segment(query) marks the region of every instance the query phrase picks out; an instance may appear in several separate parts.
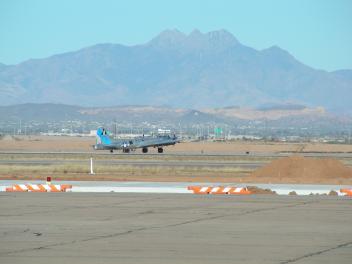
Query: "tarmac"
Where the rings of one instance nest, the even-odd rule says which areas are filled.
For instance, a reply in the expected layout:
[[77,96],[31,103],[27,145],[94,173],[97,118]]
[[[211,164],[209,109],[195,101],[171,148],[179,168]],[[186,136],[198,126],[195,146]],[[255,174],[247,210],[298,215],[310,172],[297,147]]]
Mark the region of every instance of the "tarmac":
[[0,198],[0,263],[120,263],[294,263],[352,263],[352,199],[347,197],[254,195],[248,196],[204,196],[184,194],[80,193],[8,193],[2,192]]
[[[215,162],[204,160],[206,161],[180,161],[150,160],[128,160],[124,159],[120,160],[115,160],[107,159],[105,160],[94,160],[94,164],[97,165],[111,166],[112,165],[122,165],[141,166],[139,167],[148,166],[156,166],[179,167],[198,167],[202,166],[211,167],[235,167],[254,169],[261,167],[269,162],[253,162],[215,161]],[[0,160],[0,165],[47,165],[68,164],[72,163],[79,164],[86,164],[89,162],[86,160],[67,160],[54,158],[49,160],[41,159],[22,160],[20,159],[12,160],[10,159]]]
[[302,156],[309,157],[324,157],[347,158],[352,158],[352,152],[292,152],[288,151],[282,152],[237,152],[235,151],[230,153],[226,152],[205,153],[183,152],[164,152],[163,154],[157,153],[138,153],[134,152],[130,153],[125,153],[117,152],[111,153],[108,151],[41,151],[5,150],[0,150],[0,155],[27,155],[31,156],[36,155],[70,155],[74,156],[78,155],[99,156],[104,156],[116,158],[120,156],[126,157],[157,157],[161,156],[166,157],[185,157],[183,156],[192,157],[258,157],[275,158],[292,156],[294,154],[298,154]]
[[[189,182],[135,182],[126,181],[122,182],[110,181],[53,181],[52,184],[58,184],[56,185],[65,184],[72,185],[72,189],[69,189],[70,192],[96,192],[100,193],[105,192],[128,193],[154,193],[185,194],[194,193],[188,189],[188,186],[210,186],[214,187],[219,186],[245,187],[250,186],[255,186],[264,189],[269,189],[276,192],[279,195],[288,195],[292,192],[294,192],[298,195],[328,195],[331,191],[335,191],[339,195],[346,195],[340,192],[341,189],[352,189],[352,186],[348,185],[333,185],[301,184],[268,184],[238,183],[230,182],[232,183],[223,183]],[[45,181],[34,180],[30,181],[22,180],[0,180],[0,192],[5,191],[7,186],[9,187],[15,184],[45,184]]]

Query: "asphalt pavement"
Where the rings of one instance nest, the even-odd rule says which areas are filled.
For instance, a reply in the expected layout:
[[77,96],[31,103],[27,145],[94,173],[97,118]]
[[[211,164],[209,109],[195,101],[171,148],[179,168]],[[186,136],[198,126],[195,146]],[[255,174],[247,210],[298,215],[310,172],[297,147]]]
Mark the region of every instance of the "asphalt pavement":
[[79,263],[241,263],[351,263],[352,255],[352,199],[344,197],[310,196],[267,196],[263,195],[245,196],[202,196],[182,194],[129,194],[107,193],[0,193],[0,263]]
[[148,156],[152,157],[156,156],[171,157],[233,157],[261,157],[272,158],[285,157],[295,155],[301,155],[307,157],[324,157],[347,158],[352,158],[352,152],[287,152],[289,151],[283,152],[230,152],[232,153],[224,152],[202,153],[190,152],[165,152],[161,154],[159,153],[140,153],[136,152],[126,153],[117,152],[111,153],[108,151],[22,151],[18,151],[14,150],[10,151],[4,150],[0,150],[0,155],[64,155],[71,155],[73,156],[77,155],[100,156],[110,156],[115,157],[122,156],[126,157],[127,156],[139,157]]
[[[115,159],[105,159],[103,160],[94,160],[94,164],[105,165],[126,165],[146,167],[147,166],[156,166],[179,167],[198,167],[202,166],[209,167],[237,167],[254,169],[262,166],[268,162],[249,162],[227,161],[181,161],[173,160],[175,161],[159,160],[131,160],[121,159],[123,160]],[[14,160],[8,159],[0,160],[0,164],[7,165],[48,165],[67,164],[72,163],[87,164],[90,160],[76,160],[54,159],[28,159],[30,160],[18,159]]]

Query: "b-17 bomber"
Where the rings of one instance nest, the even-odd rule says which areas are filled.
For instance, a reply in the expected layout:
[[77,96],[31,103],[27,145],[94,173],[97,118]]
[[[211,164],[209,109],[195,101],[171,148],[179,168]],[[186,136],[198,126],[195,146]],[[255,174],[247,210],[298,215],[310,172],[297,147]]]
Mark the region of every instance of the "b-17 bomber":
[[175,135],[172,138],[170,135],[166,135],[150,136],[146,137],[144,136],[132,139],[112,139],[108,134],[107,130],[105,128],[99,127],[96,133],[97,141],[93,148],[96,150],[109,150],[111,153],[115,150],[121,150],[125,153],[128,153],[137,149],[141,148],[143,153],[147,153],[149,147],[158,148],[158,153],[163,153],[163,147],[165,146],[174,145],[180,142]]

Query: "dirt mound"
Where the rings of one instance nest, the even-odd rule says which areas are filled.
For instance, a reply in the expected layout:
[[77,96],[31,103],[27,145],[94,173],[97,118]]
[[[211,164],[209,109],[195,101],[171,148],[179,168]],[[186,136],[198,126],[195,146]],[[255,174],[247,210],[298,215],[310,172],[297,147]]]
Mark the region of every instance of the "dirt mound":
[[284,182],[291,183],[295,182],[298,183],[303,182],[307,183],[336,182],[337,179],[352,179],[352,169],[335,159],[329,158],[311,158],[300,156],[292,156],[290,157],[281,158],[273,161],[267,165],[253,172],[251,176],[258,178],[268,178],[272,179],[272,182]]
[[331,196],[338,196],[338,193],[336,192],[337,191],[331,190],[328,195]]

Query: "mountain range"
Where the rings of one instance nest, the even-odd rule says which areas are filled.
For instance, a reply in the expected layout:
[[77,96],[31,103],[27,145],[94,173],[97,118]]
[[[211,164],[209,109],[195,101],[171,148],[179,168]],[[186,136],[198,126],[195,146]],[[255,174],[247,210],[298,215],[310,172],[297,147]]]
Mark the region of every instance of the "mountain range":
[[0,105],[6,105],[28,103],[60,103],[73,105],[94,106],[138,105],[170,106],[192,109],[221,108],[228,106],[256,107],[274,104],[297,104],[315,108],[320,107],[333,111],[352,114],[352,70],[342,70],[331,72],[314,69],[298,61],[288,52],[277,46],[261,50],[257,50],[242,44],[229,32],[222,30],[205,33],[195,30],[188,35],[176,30],[166,30],[145,44],[128,46],[117,44],[100,44],[72,52],[64,53],[41,59],[32,59],[16,65],[8,65],[0,64]]
[[25,104],[5,106],[0,106],[0,124],[15,124],[21,121],[25,123],[39,123],[43,122],[58,123],[68,121],[84,121],[93,122],[97,124],[115,122],[121,125],[129,125],[127,124],[142,125],[147,123],[154,124],[165,124],[166,127],[184,125],[191,126],[213,124],[225,124],[231,126],[244,126],[267,123],[269,125],[280,128],[295,127],[298,129],[301,127],[313,127],[321,129],[331,128],[332,131],[336,131],[350,127],[352,123],[352,118],[340,117],[331,114],[327,112],[322,108],[310,108],[300,105],[284,105],[270,106],[259,108],[245,108],[236,106],[221,108],[208,108],[199,110],[184,108],[175,108],[163,106],[133,105],[129,105],[109,107],[87,107],[49,103],[43,104]]

